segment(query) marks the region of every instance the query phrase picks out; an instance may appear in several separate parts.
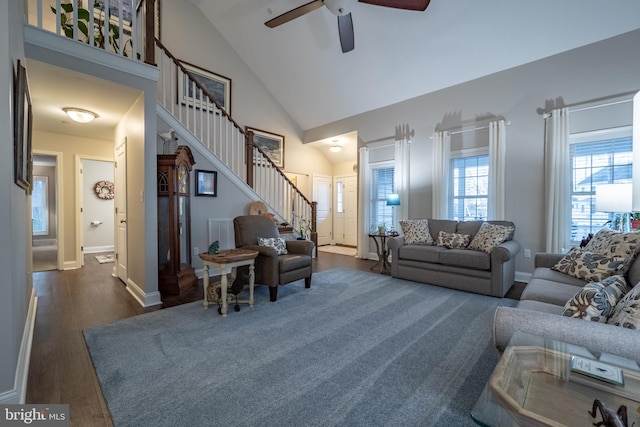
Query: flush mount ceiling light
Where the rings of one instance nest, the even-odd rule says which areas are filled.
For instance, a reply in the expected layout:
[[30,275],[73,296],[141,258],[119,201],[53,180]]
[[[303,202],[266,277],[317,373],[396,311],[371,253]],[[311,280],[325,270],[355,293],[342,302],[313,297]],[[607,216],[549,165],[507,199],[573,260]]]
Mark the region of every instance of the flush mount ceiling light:
[[91,111],[77,108],[63,108],[63,111],[73,120],[79,123],[88,123],[92,121],[99,116],[95,113]]
[[338,140],[334,140],[333,142],[334,144],[328,149],[332,152],[336,153],[341,151],[342,147],[338,144]]

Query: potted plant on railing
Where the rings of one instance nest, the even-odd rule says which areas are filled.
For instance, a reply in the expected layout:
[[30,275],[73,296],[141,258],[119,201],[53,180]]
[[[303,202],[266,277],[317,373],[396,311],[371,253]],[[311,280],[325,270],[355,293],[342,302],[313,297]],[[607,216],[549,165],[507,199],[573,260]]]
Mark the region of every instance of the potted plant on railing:
[[[93,45],[102,49],[106,48],[106,44],[107,39],[104,34],[105,14],[105,7],[103,2],[95,2],[93,12],[95,13],[93,21]],[[61,9],[60,18],[60,22],[61,28],[67,38],[75,39],[74,32],[74,11],[73,4],[69,3],[63,3],[59,5]],[[78,31],[84,36],[84,40],[79,37],[77,39],[88,44],[90,40],[89,33],[89,28],[91,24],[91,15],[89,9],[77,8],[77,25]],[[108,30],[109,28],[108,43],[115,53],[119,53],[121,40],[120,27],[111,21],[113,15],[109,12]],[[127,48],[132,50],[133,46],[132,38],[130,37],[124,42],[123,51],[123,56],[128,57],[127,52]],[[57,15],[57,11],[55,7],[51,6],[51,11]],[[138,53],[138,60],[140,56]]]

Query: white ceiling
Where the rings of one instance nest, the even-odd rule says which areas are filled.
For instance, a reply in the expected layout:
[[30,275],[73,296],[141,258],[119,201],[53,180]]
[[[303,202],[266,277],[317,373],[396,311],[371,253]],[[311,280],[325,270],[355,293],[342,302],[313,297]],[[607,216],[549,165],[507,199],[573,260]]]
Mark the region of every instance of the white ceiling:
[[406,11],[358,3],[351,8],[355,33],[355,50],[345,54],[341,52],[337,28],[337,17],[324,7],[274,29],[265,26],[264,22],[311,0],[189,0],[196,4],[303,130],[309,129],[361,113],[379,108],[633,30],[640,28],[640,0],[528,0],[433,0],[425,12]]
[[[425,12],[404,11],[358,3],[352,8],[355,33],[355,50],[346,54],[341,53],[337,30],[337,18],[324,7],[275,29],[266,28],[264,22],[309,0],[189,0],[197,5],[304,131],[308,129],[418,96],[557,53],[640,28],[640,1],[636,0],[541,0],[537,1],[495,0],[490,2],[474,0],[433,0]],[[111,140],[115,126],[140,94],[137,90],[28,59],[29,80],[34,113],[34,129],[66,134]],[[312,143],[333,162],[355,161],[357,142],[355,132]],[[71,122],[61,108],[74,106],[95,111],[100,117],[92,123],[83,125]],[[345,148],[339,153],[330,153],[326,148],[332,144],[335,138]]]

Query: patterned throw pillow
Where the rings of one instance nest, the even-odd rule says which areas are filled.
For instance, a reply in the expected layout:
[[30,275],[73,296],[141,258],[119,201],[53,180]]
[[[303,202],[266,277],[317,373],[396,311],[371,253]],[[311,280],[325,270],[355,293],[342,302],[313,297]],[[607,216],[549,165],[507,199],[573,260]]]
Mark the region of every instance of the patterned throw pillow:
[[640,233],[636,232],[623,233],[613,230],[604,228],[598,231],[585,247],[584,250],[596,253],[610,257],[623,257],[625,261],[622,271],[622,273],[626,272],[629,268],[633,260],[640,251]]
[[271,247],[275,249],[278,255],[284,255],[288,253],[286,248],[286,244],[285,239],[281,237],[275,238],[258,238],[258,245],[263,246]]
[[620,300],[616,306],[613,314],[606,323],[631,329],[640,330],[640,282]]
[[478,232],[474,237],[467,249],[482,251],[488,253],[496,246],[497,246],[508,240],[515,230],[515,226],[508,226],[488,223],[484,222],[481,226]]
[[623,275],[615,275],[604,279],[600,282],[592,282],[587,284],[572,298],[565,304],[565,308],[562,314],[568,317],[573,317],[590,320],[595,322],[604,323],[612,316],[617,303],[630,289]]
[[440,231],[438,237],[438,241],[436,245],[451,249],[464,249],[469,245],[470,241],[470,235],[453,233],[449,233],[444,231]]
[[609,257],[577,248],[572,248],[559,262],[552,267],[552,269],[561,272],[570,276],[590,282],[598,282],[610,276],[618,274],[622,274],[625,263],[624,257]]
[[404,236],[406,245],[434,245],[433,239],[430,233],[427,219],[414,219],[410,220],[404,220],[399,222]]

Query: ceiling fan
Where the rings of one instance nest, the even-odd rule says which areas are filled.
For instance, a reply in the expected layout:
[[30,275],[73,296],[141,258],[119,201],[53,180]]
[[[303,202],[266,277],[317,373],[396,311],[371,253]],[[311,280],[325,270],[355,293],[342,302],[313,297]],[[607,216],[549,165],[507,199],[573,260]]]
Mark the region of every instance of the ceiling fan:
[[342,52],[345,53],[354,49],[354,35],[352,18],[350,13],[351,7],[356,1],[373,5],[409,10],[424,11],[430,3],[430,0],[314,0],[289,11],[274,18],[266,22],[265,25],[270,28],[274,28],[313,11],[325,5],[338,19],[338,29]]

